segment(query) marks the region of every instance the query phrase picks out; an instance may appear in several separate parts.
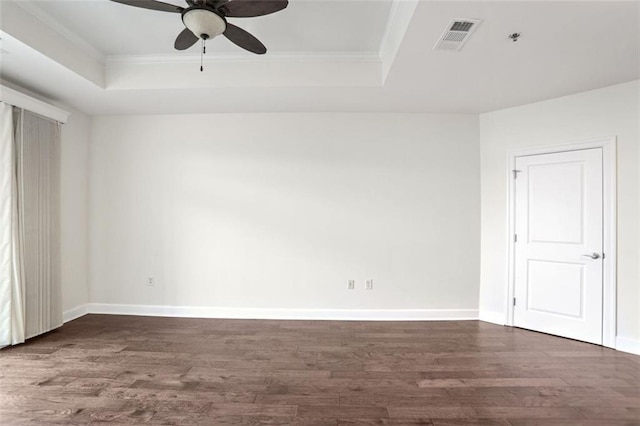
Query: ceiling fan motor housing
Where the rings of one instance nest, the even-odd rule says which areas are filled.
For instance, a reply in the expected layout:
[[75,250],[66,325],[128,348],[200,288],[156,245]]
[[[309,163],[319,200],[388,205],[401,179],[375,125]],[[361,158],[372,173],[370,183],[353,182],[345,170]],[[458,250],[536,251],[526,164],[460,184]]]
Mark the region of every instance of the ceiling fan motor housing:
[[202,39],[205,40],[215,37],[224,33],[226,29],[226,21],[223,16],[222,16],[212,9],[204,7],[193,7],[185,10],[182,14],[182,19],[184,24],[193,34]]

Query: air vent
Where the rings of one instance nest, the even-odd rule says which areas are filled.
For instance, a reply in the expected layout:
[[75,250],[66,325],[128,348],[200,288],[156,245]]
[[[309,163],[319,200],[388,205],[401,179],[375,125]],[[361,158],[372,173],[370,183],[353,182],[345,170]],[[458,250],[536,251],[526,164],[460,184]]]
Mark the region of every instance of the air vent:
[[459,51],[467,41],[482,21],[478,19],[456,19],[450,22],[434,47],[434,50],[442,50]]

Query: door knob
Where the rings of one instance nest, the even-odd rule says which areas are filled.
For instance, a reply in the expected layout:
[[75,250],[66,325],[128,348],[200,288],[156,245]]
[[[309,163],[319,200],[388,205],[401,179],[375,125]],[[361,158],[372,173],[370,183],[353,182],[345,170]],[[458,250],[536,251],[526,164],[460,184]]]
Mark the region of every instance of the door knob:
[[595,260],[600,258],[601,257],[599,253],[593,252],[595,253],[589,254],[583,254],[582,256],[586,257],[590,257],[590,258]]

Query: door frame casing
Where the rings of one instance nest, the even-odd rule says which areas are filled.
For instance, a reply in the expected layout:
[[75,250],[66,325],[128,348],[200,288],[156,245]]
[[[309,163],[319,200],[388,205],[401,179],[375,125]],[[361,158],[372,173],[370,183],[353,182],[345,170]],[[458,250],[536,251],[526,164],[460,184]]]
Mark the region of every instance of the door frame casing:
[[617,242],[617,158],[617,140],[615,136],[593,139],[557,145],[518,150],[509,153],[507,166],[508,186],[508,230],[507,239],[508,243],[507,298],[506,302],[507,310],[505,325],[514,326],[514,308],[512,303],[515,292],[515,244],[514,240],[515,230],[515,181],[513,174],[517,158],[526,156],[558,153],[598,148],[602,148],[603,174],[603,251],[606,256],[603,262],[603,292],[602,345],[606,347],[615,348],[617,313]]

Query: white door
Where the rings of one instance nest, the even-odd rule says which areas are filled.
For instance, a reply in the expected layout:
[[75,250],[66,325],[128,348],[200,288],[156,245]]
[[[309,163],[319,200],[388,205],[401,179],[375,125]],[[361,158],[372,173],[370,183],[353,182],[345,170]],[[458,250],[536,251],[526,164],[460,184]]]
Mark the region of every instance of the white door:
[[520,327],[602,345],[603,243],[603,160],[601,148],[520,157],[516,158],[515,231],[515,288],[514,325]]

